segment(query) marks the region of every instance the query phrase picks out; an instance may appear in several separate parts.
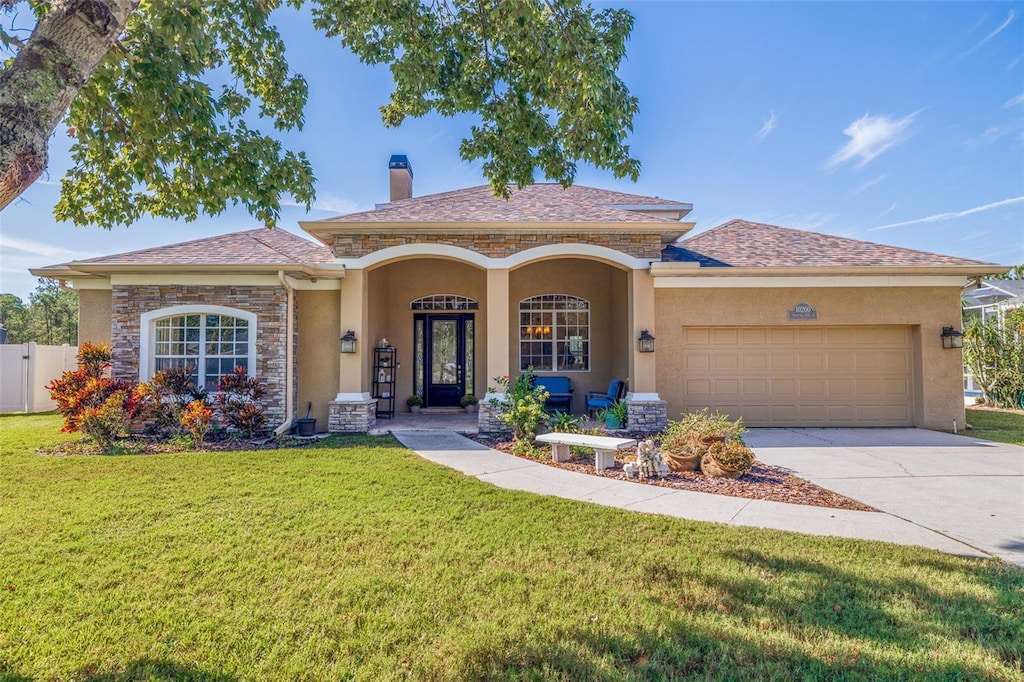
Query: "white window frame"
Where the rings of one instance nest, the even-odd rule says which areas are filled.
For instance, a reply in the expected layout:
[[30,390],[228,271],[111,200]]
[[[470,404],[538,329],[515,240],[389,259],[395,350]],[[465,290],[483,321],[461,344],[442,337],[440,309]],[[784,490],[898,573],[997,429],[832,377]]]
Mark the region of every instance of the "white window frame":
[[[592,351],[591,316],[592,312],[591,301],[582,297],[571,294],[554,292],[529,296],[519,301],[516,320],[518,344],[518,365],[521,371],[523,364],[522,343],[535,340],[531,338],[524,338],[522,322],[522,315],[537,312],[550,312],[552,316],[551,346],[552,350],[552,368],[537,371],[549,372],[586,373],[591,371]],[[554,350],[557,343],[557,317],[559,312],[584,312],[583,308],[573,310],[552,308],[540,310],[525,309],[523,305],[536,299],[551,296],[561,296],[578,300],[586,304],[585,312],[587,313],[586,338],[581,341],[588,346],[586,369],[573,369],[557,366],[562,358]],[[566,343],[571,342],[567,338]]]
[[[228,316],[243,319],[248,323],[249,335],[247,347],[248,371],[249,375],[255,375],[257,324],[257,315],[247,311],[224,306],[206,305],[180,305],[162,308],[144,313],[140,316],[140,339],[139,380],[143,382],[149,381],[154,373],[155,359],[156,322],[165,318],[193,314],[208,314]],[[200,378],[204,373],[200,367]]]

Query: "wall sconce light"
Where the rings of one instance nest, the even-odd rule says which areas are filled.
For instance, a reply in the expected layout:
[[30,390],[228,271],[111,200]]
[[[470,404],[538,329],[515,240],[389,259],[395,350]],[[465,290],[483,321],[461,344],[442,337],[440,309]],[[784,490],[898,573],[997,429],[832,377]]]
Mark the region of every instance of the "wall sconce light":
[[962,348],[963,346],[963,333],[951,326],[944,326],[941,335],[943,347],[947,349]]
[[356,351],[357,339],[354,330],[348,330],[340,339],[340,347],[341,353],[355,353]]
[[543,329],[543,335],[545,336],[549,336],[551,332],[551,330],[550,326],[545,326]]
[[529,337],[533,335],[534,331],[532,326],[527,326],[525,330],[525,335]]
[[639,352],[646,353],[654,352],[655,348],[655,338],[647,329],[643,329],[640,334],[638,341],[639,348]]

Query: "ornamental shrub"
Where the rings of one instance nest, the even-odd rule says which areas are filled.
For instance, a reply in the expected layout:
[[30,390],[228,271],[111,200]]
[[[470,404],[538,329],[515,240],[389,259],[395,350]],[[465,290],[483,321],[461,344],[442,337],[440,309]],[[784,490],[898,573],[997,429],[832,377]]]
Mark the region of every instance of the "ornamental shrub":
[[1013,408],[1024,407],[1024,307],[1007,312],[1001,320],[994,315],[985,320],[976,318],[967,324],[964,331],[963,358],[965,367],[969,370],[982,390],[985,403],[1002,408]]
[[[106,373],[111,355],[110,345],[97,345],[86,342],[82,344],[78,353],[78,369],[62,373],[61,377],[51,382],[46,387],[64,419],[62,431],[71,433],[81,431],[91,437],[94,429],[99,435],[97,442],[110,442],[106,435],[111,427],[102,426],[100,422],[113,419],[114,406],[119,404],[126,413],[125,418],[129,420],[141,409],[146,399],[145,391],[138,391],[132,382],[111,379]],[[85,426],[82,419],[89,410],[89,425]]]
[[266,427],[268,419],[258,401],[266,393],[266,387],[260,379],[248,376],[244,367],[237,366],[232,373],[222,377],[218,385],[217,405],[225,422],[250,438],[262,432]]
[[109,452],[113,449],[114,441],[128,428],[131,417],[125,405],[130,401],[132,392],[129,388],[112,391],[100,405],[85,407],[80,416],[79,427],[82,432],[96,443],[102,452]]
[[194,367],[179,367],[156,372],[148,384],[144,384],[153,396],[149,402],[144,416],[148,421],[148,427],[162,435],[173,437],[179,435],[188,430],[182,424],[183,409],[194,401],[206,402],[207,394],[205,390],[198,388],[192,380]]
[[489,401],[497,411],[496,417],[510,427],[514,441],[533,441],[539,427],[547,423],[548,418],[543,408],[549,393],[543,386],[536,386],[533,371],[530,367],[513,381],[507,376],[495,378],[501,389],[489,388],[490,393],[504,392],[506,398],[502,401],[495,398]]
[[198,449],[201,445],[206,434],[212,425],[213,417],[213,411],[204,400],[193,400],[182,409],[180,416],[180,426],[191,434],[194,448]]

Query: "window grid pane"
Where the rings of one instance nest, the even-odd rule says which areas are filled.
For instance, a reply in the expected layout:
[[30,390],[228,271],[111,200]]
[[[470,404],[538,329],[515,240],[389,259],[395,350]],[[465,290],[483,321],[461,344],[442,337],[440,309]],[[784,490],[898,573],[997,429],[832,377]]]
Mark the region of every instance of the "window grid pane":
[[164,318],[155,322],[156,338],[154,345],[154,366],[157,371],[182,367],[192,368],[191,380],[197,385],[216,391],[221,377],[232,372],[237,365],[249,369],[248,320],[217,314],[191,314]]
[[548,294],[525,299],[520,302],[519,316],[520,370],[524,371],[531,367],[536,371],[588,371],[590,354],[589,321],[589,302],[582,298],[559,294]]

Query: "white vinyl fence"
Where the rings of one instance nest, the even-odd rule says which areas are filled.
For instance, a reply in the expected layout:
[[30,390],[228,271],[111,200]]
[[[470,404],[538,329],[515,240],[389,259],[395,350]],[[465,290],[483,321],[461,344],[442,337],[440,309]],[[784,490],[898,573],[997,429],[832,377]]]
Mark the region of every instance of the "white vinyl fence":
[[66,345],[60,346],[40,345],[33,342],[25,344],[0,344],[0,413],[19,412],[31,413],[53,410],[56,406],[45,387],[51,381],[60,377],[64,371],[76,369],[77,347]]

